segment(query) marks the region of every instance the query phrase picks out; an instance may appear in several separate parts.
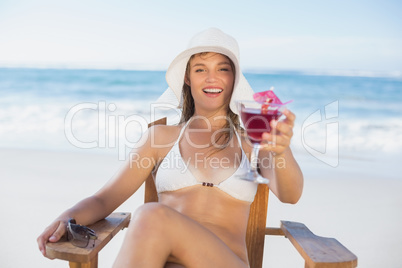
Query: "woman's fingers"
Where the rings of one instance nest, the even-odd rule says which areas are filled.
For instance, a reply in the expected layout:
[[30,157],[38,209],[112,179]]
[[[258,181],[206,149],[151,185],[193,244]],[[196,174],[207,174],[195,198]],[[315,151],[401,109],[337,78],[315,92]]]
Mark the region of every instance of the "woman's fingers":
[[287,138],[281,136],[273,135],[266,133],[267,135],[271,137],[272,138],[268,138],[264,143],[261,143],[261,150],[269,151],[274,153],[277,155],[279,155],[283,153],[290,144],[290,140]]
[[277,135],[270,133],[264,133],[263,136],[264,137],[263,140],[262,145],[266,145],[281,146],[286,146],[290,145],[290,136],[282,135],[284,134],[278,135]]
[[283,122],[287,123],[289,125],[293,128],[295,119],[296,119],[296,117],[294,113],[287,109],[286,108],[283,112],[283,113],[286,117]]
[[263,143],[273,143],[286,145],[290,144],[290,139],[292,138],[293,134],[293,127],[283,122],[272,122],[271,128],[271,132],[270,133],[266,132],[263,133],[262,137]]
[[51,225],[45,229],[45,230],[37,239],[37,241],[39,249],[44,256],[46,256],[46,243],[49,239],[49,238],[54,232],[57,228],[58,227],[54,225],[56,224],[53,224]]
[[45,230],[37,239],[38,247],[42,254],[46,257],[46,244],[48,241],[51,242],[55,242],[59,241],[61,237],[65,234],[66,230],[66,223],[65,223],[61,221],[57,221],[53,223],[48,227]]
[[58,226],[56,230],[49,239],[50,242],[55,242],[59,241],[61,237],[65,234],[66,230],[66,225],[65,223],[60,221]]
[[285,135],[291,137],[293,136],[293,124],[294,123],[290,124],[284,120],[285,121],[272,121],[271,124],[271,129],[272,127],[271,133],[275,135]]
[[262,138],[263,141],[261,145],[263,146],[262,149],[271,151],[277,154],[280,154],[285,151],[286,148],[289,147],[291,139],[293,135],[293,128],[294,124],[295,116],[290,110],[286,110],[283,112],[287,119],[280,121],[275,120],[271,121],[271,132],[269,133],[267,132],[263,133]]

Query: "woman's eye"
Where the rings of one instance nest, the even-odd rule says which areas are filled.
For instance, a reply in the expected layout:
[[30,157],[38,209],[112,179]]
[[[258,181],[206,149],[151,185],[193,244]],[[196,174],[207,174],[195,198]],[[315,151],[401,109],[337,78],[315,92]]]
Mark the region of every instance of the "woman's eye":
[[202,72],[206,70],[203,69],[196,69],[195,72]]
[[229,68],[222,68],[219,70],[227,72],[228,71],[230,71]]

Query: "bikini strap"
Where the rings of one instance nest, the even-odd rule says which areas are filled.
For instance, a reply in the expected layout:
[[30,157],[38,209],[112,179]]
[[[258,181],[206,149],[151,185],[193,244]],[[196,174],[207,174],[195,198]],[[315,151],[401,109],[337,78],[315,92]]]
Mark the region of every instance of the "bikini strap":
[[235,134],[238,140],[239,145],[241,148],[242,150],[242,142],[240,137],[237,131],[237,129],[234,129]]
[[180,140],[184,132],[184,131],[189,123],[190,121],[189,119],[182,128],[180,132],[177,141],[176,139],[176,143],[177,145]]
[[235,134],[238,140],[239,145],[241,150],[242,156],[241,164],[242,163],[245,161],[247,162],[246,160],[247,158],[242,146],[242,142],[239,134],[235,128]]

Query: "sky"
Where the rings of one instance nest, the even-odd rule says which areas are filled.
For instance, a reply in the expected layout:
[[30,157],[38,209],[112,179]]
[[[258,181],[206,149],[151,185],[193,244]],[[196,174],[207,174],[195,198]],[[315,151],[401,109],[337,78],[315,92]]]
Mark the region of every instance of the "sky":
[[99,68],[121,68],[155,70],[166,70],[173,58],[185,48],[190,38],[195,34],[210,27],[217,27],[236,38],[239,44],[241,56],[240,63],[243,70],[261,70],[366,71],[402,74],[402,0],[353,0],[323,1],[315,0],[293,1],[287,0],[213,1],[209,0],[199,1],[157,0],[159,1],[111,0],[96,1],[92,0],[0,0],[0,66],[12,67]]

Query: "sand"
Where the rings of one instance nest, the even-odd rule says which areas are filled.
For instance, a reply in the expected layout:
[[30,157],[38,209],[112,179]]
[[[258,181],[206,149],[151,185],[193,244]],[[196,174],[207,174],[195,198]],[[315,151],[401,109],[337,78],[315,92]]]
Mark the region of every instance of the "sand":
[[[391,163],[385,166],[374,159],[341,159],[339,166],[335,168],[328,166],[308,155],[297,156],[305,176],[305,186],[302,198],[296,205],[283,204],[278,201],[275,196],[271,195],[268,210],[268,226],[279,226],[280,220],[289,220],[303,222],[317,235],[336,238],[359,257],[359,267],[402,267],[402,259],[399,255],[402,251],[402,212],[402,180],[399,166]],[[94,192],[116,173],[124,162],[118,161],[115,153],[96,153],[85,150],[65,152],[11,149],[2,148],[0,152],[0,178],[1,226],[0,231],[1,243],[0,258],[2,267],[68,267],[67,262],[43,258],[37,247],[36,238],[49,223],[64,210],[78,201]],[[304,267],[303,260],[288,240],[282,237],[266,237],[264,267]],[[124,236],[124,231],[117,235],[109,245],[99,254],[99,267],[111,267]],[[133,212],[143,201],[143,188],[117,210]]]

